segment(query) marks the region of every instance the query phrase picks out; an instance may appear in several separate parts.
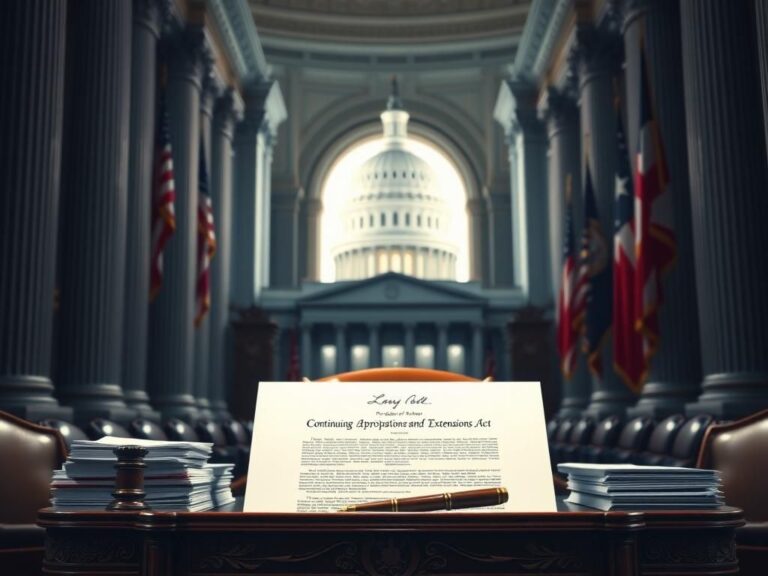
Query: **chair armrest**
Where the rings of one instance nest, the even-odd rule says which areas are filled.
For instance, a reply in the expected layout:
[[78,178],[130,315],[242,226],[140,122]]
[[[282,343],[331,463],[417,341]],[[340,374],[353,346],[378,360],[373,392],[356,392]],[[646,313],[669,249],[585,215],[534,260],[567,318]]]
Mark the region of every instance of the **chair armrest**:
[[747,522],[744,526],[737,529],[736,532],[736,540],[738,545],[757,546],[768,548],[768,522]]
[[34,524],[12,524],[0,523],[0,549],[43,547],[45,538],[45,530],[41,527]]

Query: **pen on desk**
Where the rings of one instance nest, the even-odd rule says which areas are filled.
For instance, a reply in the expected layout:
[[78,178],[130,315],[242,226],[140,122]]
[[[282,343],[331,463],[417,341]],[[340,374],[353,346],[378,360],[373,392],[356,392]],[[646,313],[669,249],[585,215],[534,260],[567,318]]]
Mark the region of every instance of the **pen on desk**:
[[362,511],[381,512],[407,512],[448,510],[499,505],[508,501],[508,493],[506,488],[500,487],[449,493],[444,493],[425,496],[382,500],[378,501],[345,506],[339,512],[358,512]]

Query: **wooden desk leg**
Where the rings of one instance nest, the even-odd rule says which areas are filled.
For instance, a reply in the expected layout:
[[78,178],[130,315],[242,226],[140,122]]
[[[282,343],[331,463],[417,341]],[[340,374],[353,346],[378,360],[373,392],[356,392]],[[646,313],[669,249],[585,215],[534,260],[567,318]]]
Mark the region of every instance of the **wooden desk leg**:
[[616,535],[611,537],[607,571],[608,576],[640,576],[638,557],[637,542],[637,535],[634,533],[626,533]]
[[147,534],[144,539],[142,564],[141,573],[142,576],[169,576],[173,574],[173,548],[170,538],[174,534]]

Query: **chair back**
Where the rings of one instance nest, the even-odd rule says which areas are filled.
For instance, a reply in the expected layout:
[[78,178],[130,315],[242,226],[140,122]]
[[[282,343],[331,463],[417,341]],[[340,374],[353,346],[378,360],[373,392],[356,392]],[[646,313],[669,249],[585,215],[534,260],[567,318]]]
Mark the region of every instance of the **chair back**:
[[0,524],[14,524],[35,523],[39,509],[49,505],[50,495],[50,484],[53,470],[60,468],[66,458],[67,450],[63,437],[56,430],[29,422],[4,412],[0,412],[0,494]]
[[86,433],[90,439],[97,440],[105,436],[111,436],[123,438],[131,438],[131,434],[122,426],[112,421],[102,418],[94,418],[88,425],[85,430]]
[[585,461],[598,463],[606,461],[609,453],[616,444],[619,435],[622,429],[621,427],[622,419],[615,415],[611,415],[598,422],[593,431],[589,446],[584,448],[582,456]]
[[373,368],[354,371],[339,374],[318,379],[318,381],[364,382],[377,382],[444,381],[479,381],[475,378],[447,371],[420,368],[396,367],[394,368]]
[[573,428],[568,439],[569,443],[575,445],[583,445],[587,444],[592,436],[593,431],[595,427],[595,422],[593,418],[589,417],[582,417]]
[[696,465],[700,468],[710,468],[720,470],[722,474],[723,490],[727,504],[743,509],[747,521],[758,522],[768,522],[768,494],[766,479],[768,475],[768,410],[764,410],[745,418],[732,423],[712,425],[708,428],[701,445]]
[[221,428],[227,440],[227,444],[235,446],[242,446],[249,445],[250,441],[248,436],[248,432],[244,426],[238,421],[233,419],[228,419],[221,423]]
[[175,418],[171,418],[165,422],[163,428],[169,440],[176,441],[199,441],[197,435],[192,427],[182,420]]
[[44,427],[51,428],[59,432],[63,438],[68,451],[69,450],[73,440],[88,440],[88,437],[83,430],[71,423],[58,419],[46,419],[40,421],[39,424]]
[[554,439],[556,433],[558,428],[561,421],[559,418],[555,418],[547,422],[547,437],[550,441]]
[[129,425],[129,432],[133,438],[165,441],[169,439],[159,424],[158,424],[145,418],[140,417],[133,420]]
[[671,452],[677,434],[684,424],[686,420],[684,416],[680,414],[675,414],[667,417],[657,424],[651,434],[645,450],[634,455],[632,459],[632,463],[640,465],[661,465]]
[[702,440],[707,429],[713,421],[712,415],[702,414],[691,418],[682,426],[677,434],[669,457],[664,460],[664,465],[681,466],[694,466]]

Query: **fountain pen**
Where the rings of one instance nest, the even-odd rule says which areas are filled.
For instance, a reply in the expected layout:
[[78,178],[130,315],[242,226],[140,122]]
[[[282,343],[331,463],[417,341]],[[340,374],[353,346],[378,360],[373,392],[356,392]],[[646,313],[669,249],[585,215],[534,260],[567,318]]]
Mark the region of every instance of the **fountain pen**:
[[390,499],[346,506],[342,508],[339,512],[414,512],[448,510],[500,505],[508,501],[508,490],[502,487],[445,493],[416,497]]

